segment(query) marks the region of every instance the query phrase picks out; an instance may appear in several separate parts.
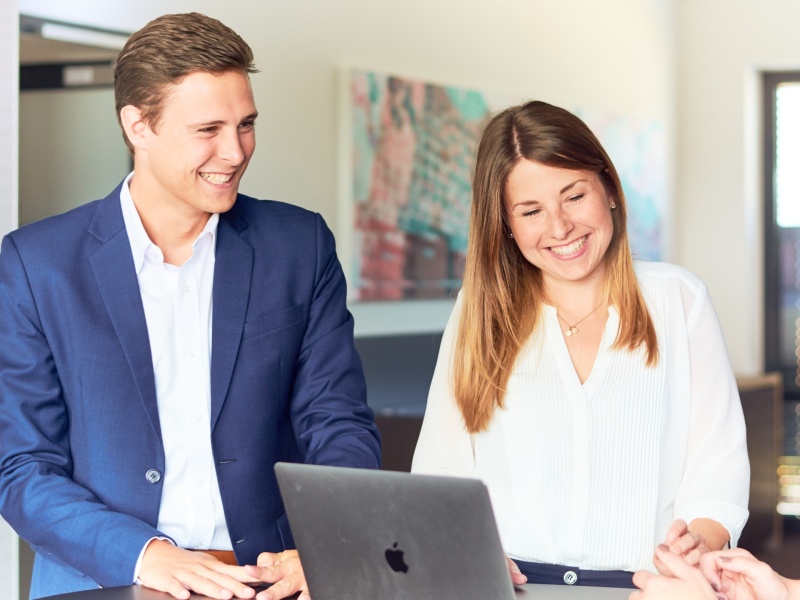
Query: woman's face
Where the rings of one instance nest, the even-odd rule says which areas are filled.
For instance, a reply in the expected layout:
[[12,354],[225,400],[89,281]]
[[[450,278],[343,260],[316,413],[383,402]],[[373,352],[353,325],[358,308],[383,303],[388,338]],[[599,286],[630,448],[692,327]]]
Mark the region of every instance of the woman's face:
[[504,205],[513,238],[525,258],[542,271],[544,285],[560,281],[586,281],[596,278],[602,279],[605,274],[605,254],[613,237],[613,224],[610,205],[616,201],[609,197],[596,173],[585,171],[577,171],[552,167],[522,158],[511,171],[505,188]]

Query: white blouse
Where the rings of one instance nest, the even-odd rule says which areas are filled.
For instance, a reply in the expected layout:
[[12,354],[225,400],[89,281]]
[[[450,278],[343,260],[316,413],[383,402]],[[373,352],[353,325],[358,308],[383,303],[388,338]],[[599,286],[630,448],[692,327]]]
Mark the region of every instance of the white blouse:
[[636,275],[657,332],[660,356],[656,367],[645,367],[645,350],[611,350],[619,325],[619,315],[612,306],[593,370],[582,385],[572,365],[554,308],[545,304],[537,328],[522,348],[507,387],[504,410],[497,409],[487,429],[475,435],[467,433],[452,393],[450,364],[461,310],[460,297],[445,329],[411,472],[480,478],[488,487],[504,549],[511,558],[591,569],[654,570],[652,555],[674,519],[710,518],[725,526],[734,546],[748,517],[749,469],[742,409],[720,326],[704,284],[686,270],[671,264],[636,262]]

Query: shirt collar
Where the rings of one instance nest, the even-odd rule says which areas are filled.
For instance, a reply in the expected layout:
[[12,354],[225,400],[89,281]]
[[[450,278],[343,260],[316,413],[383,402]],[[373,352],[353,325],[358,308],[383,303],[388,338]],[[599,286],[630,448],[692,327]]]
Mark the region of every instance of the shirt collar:
[[[130,172],[124,181],[120,193],[120,200],[124,223],[131,246],[135,269],[138,276],[142,268],[148,249],[157,247],[150,239],[143,225],[130,193],[129,183],[134,173]],[[208,236],[213,245],[216,235],[219,218],[219,213],[212,213],[205,226],[194,243],[193,248],[203,239]]]

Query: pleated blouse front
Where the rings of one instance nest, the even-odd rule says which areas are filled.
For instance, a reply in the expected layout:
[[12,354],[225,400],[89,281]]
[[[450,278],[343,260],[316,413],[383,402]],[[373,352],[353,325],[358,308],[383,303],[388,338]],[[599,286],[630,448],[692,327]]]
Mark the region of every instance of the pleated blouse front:
[[661,357],[656,367],[646,367],[644,348],[633,351],[612,349],[620,322],[618,312],[611,306],[603,337],[591,374],[582,385],[571,362],[554,307],[545,305],[537,328],[520,352],[507,388],[504,409],[496,411],[487,430],[471,436],[466,431],[452,395],[449,365],[461,308],[458,300],[444,335],[412,471],[476,477],[487,483],[505,551],[513,558],[593,569],[652,569],[652,553],[674,519],[713,518],[724,525],[736,541],[746,519],[749,477],[744,425],[738,394],[719,325],[703,284],[680,267],[656,263],[636,263],[637,277],[657,331]]

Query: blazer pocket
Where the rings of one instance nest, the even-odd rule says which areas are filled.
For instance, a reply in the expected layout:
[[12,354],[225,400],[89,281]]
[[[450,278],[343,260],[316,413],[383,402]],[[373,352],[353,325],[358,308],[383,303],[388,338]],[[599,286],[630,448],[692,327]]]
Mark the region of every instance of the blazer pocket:
[[245,322],[243,333],[243,339],[251,338],[260,335],[272,332],[301,322],[303,317],[303,305],[294,305],[296,306]]

